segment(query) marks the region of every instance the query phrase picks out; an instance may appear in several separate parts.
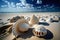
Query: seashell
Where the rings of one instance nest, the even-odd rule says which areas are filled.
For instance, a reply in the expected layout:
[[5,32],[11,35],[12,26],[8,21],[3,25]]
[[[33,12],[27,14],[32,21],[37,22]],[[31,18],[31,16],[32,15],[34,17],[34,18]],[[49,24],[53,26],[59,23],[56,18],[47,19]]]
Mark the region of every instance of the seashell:
[[20,20],[20,16],[16,16],[14,17],[9,21],[12,23],[16,22],[19,18]]
[[53,20],[58,21],[59,21],[59,20],[58,16],[53,16]]
[[29,27],[30,27],[28,23],[25,19],[19,19],[13,26],[12,30],[14,35],[19,35],[21,33],[28,31]]
[[24,16],[20,16],[21,20],[23,18],[24,20]]
[[30,17],[26,17],[24,18],[28,21],[30,21]]
[[53,16],[49,18],[48,17],[47,21],[52,22],[58,22],[59,21],[59,17],[57,16]]
[[45,22],[47,20],[45,18],[41,18],[40,17],[39,22]]
[[41,25],[35,24],[37,25],[32,26],[36,29],[33,29],[33,34],[36,36],[45,36],[47,33],[47,29]]
[[39,19],[34,15],[33,15],[30,20],[29,23],[31,25],[37,24],[39,21]]

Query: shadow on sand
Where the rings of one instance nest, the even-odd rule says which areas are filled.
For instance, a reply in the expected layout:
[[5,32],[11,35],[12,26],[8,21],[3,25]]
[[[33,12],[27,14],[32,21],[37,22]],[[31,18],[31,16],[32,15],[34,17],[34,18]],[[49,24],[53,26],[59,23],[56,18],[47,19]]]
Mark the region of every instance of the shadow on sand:
[[0,28],[0,35],[6,32],[6,29],[10,27],[11,26],[13,25],[6,25],[1,27]]
[[52,20],[54,21],[50,21],[53,22],[60,22],[57,20]]
[[16,37],[18,38],[19,37],[24,39],[29,38],[33,36],[34,36],[32,30],[34,29],[29,29],[28,31]]
[[[29,38],[35,35],[33,34],[32,30],[34,29],[29,29],[29,30],[21,35],[17,36],[18,39],[19,37],[24,39]],[[43,36],[45,37],[40,37],[38,38],[43,38],[47,40],[48,39],[52,39],[53,37],[53,33],[51,31],[47,30],[47,35]]]
[[40,22],[37,24],[42,25],[49,26],[49,23],[45,22]]
[[54,38],[53,37],[53,33],[51,31],[47,30],[47,35],[43,36],[44,37],[40,37],[38,38],[43,38],[47,40],[50,39]]

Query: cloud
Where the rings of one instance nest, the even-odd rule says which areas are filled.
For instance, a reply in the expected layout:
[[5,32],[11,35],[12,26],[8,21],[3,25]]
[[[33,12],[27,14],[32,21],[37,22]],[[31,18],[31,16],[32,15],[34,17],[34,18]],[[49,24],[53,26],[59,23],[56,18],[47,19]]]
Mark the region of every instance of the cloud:
[[19,8],[23,7],[25,6],[21,3],[16,3],[16,7]]
[[6,0],[2,0],[6,3],[7,3],[8,8],[10,8],[15,7],[15,6],[14,2],[10,2]]
[[2,8],[7,7],[7,5],[1,5]]
[[10,6],[11,4],[11,7],[15,7],[15,6],[14,2],[11,2]]
[[[26,5],[25,2],[27,0],[18,0],[21,1],[20,3],[10,2],[7,0],[1,0],[3,1],[7,4],[8,8],[20,8],[25,6]],[[2,7],[5,6],[4,4]]]
[[22,6],[22,4],[20,3],[16,3],[16,6]]
[[26,0],[20,0],[23,5],[25,5],[26,4]]
[[6,1],[8,0],[3,0],[6,4],[7,2],[7,6],[10,7],[10,2]]
[[1,0],[8,4],[9,2],[6,0]]
[[[20,7],[25,8],[27,8],[25,7],[30,8],[31,6],[31,4],[27,4],[26,1],[27,0],[20,0],[21,2],[20,3],[10,2],[6,0],[2,0],[7,4],[7,8],[22,8]],[[6,7],[6,5],[2,5],[2,7]]]
[[37,4],[42,4],[42,0],[37,0]]

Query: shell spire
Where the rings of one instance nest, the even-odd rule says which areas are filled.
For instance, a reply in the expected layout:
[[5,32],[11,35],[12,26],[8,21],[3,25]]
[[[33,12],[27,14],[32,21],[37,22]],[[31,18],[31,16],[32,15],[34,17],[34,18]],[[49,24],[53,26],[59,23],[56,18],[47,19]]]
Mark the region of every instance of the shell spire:
[[37,24],[39,21],[39,19],[34,15],[33,15],[30,20],[29,23],[31,25]]

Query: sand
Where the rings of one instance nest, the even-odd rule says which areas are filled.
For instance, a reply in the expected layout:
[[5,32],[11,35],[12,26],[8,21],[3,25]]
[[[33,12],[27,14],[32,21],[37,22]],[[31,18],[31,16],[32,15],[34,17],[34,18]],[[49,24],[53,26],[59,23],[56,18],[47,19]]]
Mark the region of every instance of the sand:
[[[45,28],[48,30],[48,34],[46,36],[41,38],[41,37],[37,37],[33,35],[32,30],[30,30],[26,33],[24,35],[21,35],[21,37],[17,38],[17,40],[59,40],[60,39],[60,35],[59,34],[60,33],[59,30],[60,30],[60,25],[59,25],[60,24],[60,21],[59,22],[49,23],[50,25],[49,26],[45,26]],[[38,16],[46,16],[46,15],[49,16],[49,15],[60,15],[59,13],[60,13],[60,12],[57,12],[55,13],[55,12],[47,12],[45,13],[43,12],[43,13],[33,13],[33,14],[32,13],[29,13],[29,14],[28,13],[25,13],[23,14],[22,13],[20,14],[18,13],[17,14],[16,13],[15,14],[13,13],[13,14],[10,13],[10,14],[8,14],[6,13],[6,14],[0,14],[0,15],[2,15],[2,16],[0,16],[0,18],[3,18],[4,19],[5,16],[5,19],[7,18],[12,18],[13,16],[19,15],[20,16],[20,15],[23,15],[23,16],[28,16],[28,15],[30,16],[34,14],[37,16],[38,15]],[[12,33],[7,36],[8,36],[3,38],[3,40],[12,40],[15,36]],[[9,16],[8,15],[9,15]],[[5,20],[4,20],[5,21]],[[26,34],[26,35],[25,35]]]

